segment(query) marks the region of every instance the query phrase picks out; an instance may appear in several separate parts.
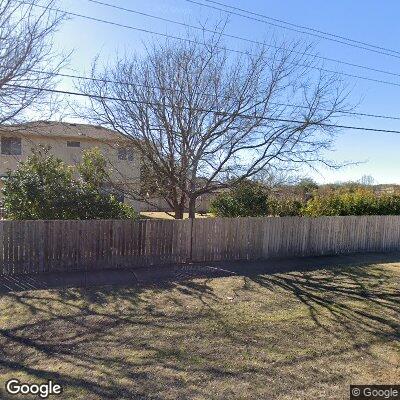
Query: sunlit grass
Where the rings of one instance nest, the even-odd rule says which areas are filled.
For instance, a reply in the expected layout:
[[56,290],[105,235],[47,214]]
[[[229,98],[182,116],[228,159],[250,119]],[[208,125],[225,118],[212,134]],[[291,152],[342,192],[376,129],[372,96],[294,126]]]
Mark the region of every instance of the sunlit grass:
[[[72,399],[262,399],[347,399],[349,383],[394,383],[399,375],[400,266],[396,264],[385,264],[327,270],[318,270],[277,274],[200,279],[148,288],[111,288],[28,291],[3,295],[0,300],[0,375],[2,382],[14,376],[34,383],[51,379],[63,385],[65,398]],[[0,382],[1,391],[5,383]]]
[[[152,212],[148,211],[150,212],[141,212],[140,214],[142,218],[159,219],[174,219],[173,212],[168,212],[170,213],[164,212]],[[214,215],[210,213],[197,213],[195,214],[196,218],[210,218],[214,217]],[[189,218],[189,214],[188,213],[184,213],[183,217],[184,219],[188,219]]]

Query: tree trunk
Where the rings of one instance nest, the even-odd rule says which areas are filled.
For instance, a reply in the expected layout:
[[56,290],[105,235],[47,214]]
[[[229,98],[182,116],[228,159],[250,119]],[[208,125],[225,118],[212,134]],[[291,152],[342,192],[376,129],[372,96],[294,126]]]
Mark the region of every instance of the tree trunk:
[[196,198],[194,197],[190,197],[189,199],[189,203],[188,207],[189,217],[190,219],[194,219],[195,217],[196,202]]
[[175,219],[183,219],[184,211],[183,207],[180,204],[176,206],[174,211],[175,215]]

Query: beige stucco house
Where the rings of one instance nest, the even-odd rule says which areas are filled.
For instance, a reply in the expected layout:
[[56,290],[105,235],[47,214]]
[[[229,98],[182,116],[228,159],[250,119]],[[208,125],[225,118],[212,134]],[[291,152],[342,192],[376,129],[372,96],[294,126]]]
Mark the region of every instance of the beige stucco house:
[[[0,176],[4,177],[8,169],[14,170],[20,161],[25,159],[32,153],[32,149],[41,146],[50,146],[50,152],[69,165],[81,162],[83,150],[95,147],[99,148],[108,161],[110,177],[115,185],[125,188],[139,185],[140,179],[140,157],[132,146],[132,142],[117,132],[98,126],[72,123],[39,121],[16,126],[4,126],[0,128]],[[126,195],[124,201],[130,202]]]

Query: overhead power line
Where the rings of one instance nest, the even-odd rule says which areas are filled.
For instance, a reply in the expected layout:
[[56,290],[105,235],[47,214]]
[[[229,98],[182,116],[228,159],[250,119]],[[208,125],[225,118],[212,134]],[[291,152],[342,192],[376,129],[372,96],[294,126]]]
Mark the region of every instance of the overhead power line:
[[357,40],[329,32],[324,31],[320,30],[310,27],[302,25],[296,24],[283,20],[275,18],[262,14],[232,6],[228,4],[223,3],[213,0],[202,0],[209,3],[216,4],[227,8],[236,10],[247,13],[253,15],[262,17],[266,19],[281,23],[294,27],[302,29],[310,30],[310,31],[328,36],[330,36],[350,42],[382,50],[395,53],[400,54],[400,51],[387,48],[369,43]]
[[[324,36],[323,35],[294,28],[289,27],[265,20],[266,19],[274,20],[273,18],[235,7],[214,1],[208,0],[203,0],[215,4],[222,5],[226,9],[207,4],[206,4],[193,0],[185,0],[185,1],[205,7],[217,10],[234,15],[264,23],[269,25],[303,34],[309,35],[323,39],[339,43],[345,45],[388,56],[396,58],[400,58],[400,52],[395,50],[385,48],[365,43],[350,39],[344,39],[354,42],[350,43],[339,39],[337,34],[337,38]],[[262,17],[263,19],[253,17],[249,15],[243,14],[243,12],[248,14],[255,15]],[[283,23],[294,26],[297,25],[281,21]],[[235,12],[234,10],[242,11],[242,13]],[[306,30],[311,28],[302,28]],[[355,43],[357,43],[364,43],[361,45]],[[332,34],[331,36],[336,36]]]
[[[68,15],[92,21],[133,30],[158,36],[169,38],[176,40],[183,41],[196,44],[205,45],[205,43],[200,42],[190,39],[177,36],[154,31],[149,30],[115,22],[77,13],[56,8],[47,7],[41,6],[37,4],[28,3],[26,4],[31,4],[35,7],[58,12]],[[309,67],[317,70],[321,72],[325,72],[344,76],[373,82],[383,84],[400,87],[400,83],[371,78],[359,75],[352,74],[331,70],[325,68],[317,67]],[[248,53],[244,51],[233,49],[228,48],[224,47],[225,50],[241,54],[248,55]]]
[[[161,103],[158,103],[126,99],[110,96],[103,96],[84,93],[55,89],[43,88],[25,85],[9,84],[4,84],[4,86],[20,88],[21,89],[35,90],[45,92],[70,95],[83,97],[97,99],[132,103],[135,104],[142,104],[152,106],[159,106],[172,107]],[[376,128],[356,126],[325,123],[320,123],[317,125],[329,128],[335,128],[384,133],[396,133],[400,134],[400,130],[392,130]],[[304,121],[271,117],[262,117],[260,116],[257,118],[268,121],[303,124],[306,122]],[[182,107],[184,108],[202,112],[205,112],[228,116],[232,116],[235,114],[209,109]],[[255,118],[255,116],[253,115],[242,114],[241,118]]]
[[[375,118],[382,119],[396,120],[400,120],[400,117],[391,116],[379,114],[366,113],[362,112],[345,111],[341,111],[338,113],[342,114],[358,116]],[[302,108],[306,109],[309,108],[305,106],[285,103],[272,103],[273,105],[277,105],[293,107]],[[330,111],[327,109],[321,109],[321,111]]]
[[[69,74],[57,72],[52,72],[36,70],[33,70],[34,73],[43,73],[43,74],[75,79],[83,80],[87,80],[96,82],[111,83],[121,85],[132,85],[131,83],[127,82],[98,78],[74,74]],[[396,120],[400,120],[400,117],[378,114],[367,113],[363,112],[347,111],[341,111],[338,113],[342,114],[374,118],[383,119]],[[272,105],[283,106],[298,108],[302,108],[306,109],[308,107],[297,104],[285,103],[281,103],[271,102]],[[152,86],[148,86],[139,84],[134,85],[141,87],[145,87],[155,89],[163,89],[169,91],[177,91],[172,89]],[[213,96],[210,94],[206,94],[205,92],[204,96]],[[323,111],[329,111],[331,110],[325,109],[320,109]]]
[[[215,30],[205,28],[162,17],[152,14],[115,5],[97,0],[87,0],[88,2],[126,12],[135,14],[177,25],[210,33],[233,39],[244,41],[250,43],[277,49],[280,47],[259,41]],[[304,53],[295,51],[294,54],[300,54],[317,58],[323,60],[336,63],[380,73],[400,77],[400,73],[393,72],[358,64],[353,63],[337,59],[326,57],[311,53]]]

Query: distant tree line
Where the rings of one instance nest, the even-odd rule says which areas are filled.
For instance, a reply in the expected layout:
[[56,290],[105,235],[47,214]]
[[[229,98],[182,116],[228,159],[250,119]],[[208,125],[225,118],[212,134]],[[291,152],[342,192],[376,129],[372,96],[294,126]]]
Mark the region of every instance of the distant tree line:
[[400,191],[386,192],[378,192],[371,186],[360,183],[349,183],[333,185],[325,185],[320,187],[311,180],[307,179],[301,181],[296,185],[281,186],[277,188],[269,188],[261,183],[252,181],[243,181],[228,191],[222,192],[212,201],[210,210],[215,216],[224,217],[267,216],[309,216],[313,217],[324,216],[369,215],[400,215]]

